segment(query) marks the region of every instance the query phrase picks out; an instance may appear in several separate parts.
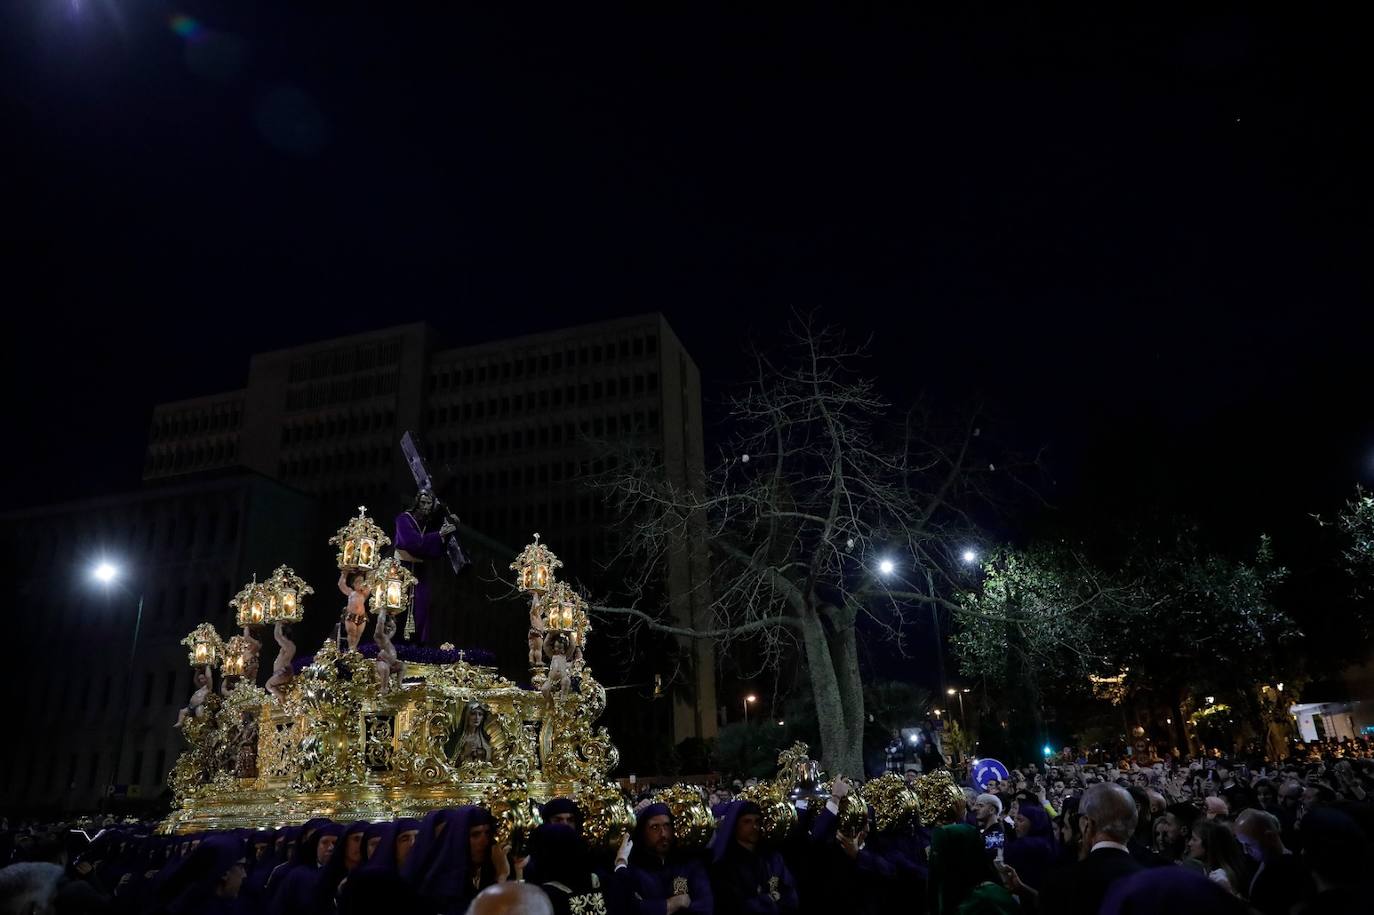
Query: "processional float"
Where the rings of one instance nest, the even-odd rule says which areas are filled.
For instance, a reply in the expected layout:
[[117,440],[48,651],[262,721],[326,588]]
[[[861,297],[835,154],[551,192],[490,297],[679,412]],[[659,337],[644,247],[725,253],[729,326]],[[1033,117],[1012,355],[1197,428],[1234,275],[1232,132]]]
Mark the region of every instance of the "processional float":
[[[451,646],[420,651],[391,643],[395,619],[411,610],[416,580],[404,564],[385,550],[390,540],[362,508],[330,541],[346,580],[363,574],[376,651],[351,650],[331,636],[297,673],[289,662],[295,649],[283,627],[303,620],[310,587],[285,565],[260,583],[255,576],[230,602],[243,633],[224,641],[209,623],[202,623],[185,639],[190,664],[199,671],[220,668],[220,691],[199,690],[180,725],[188,745],[168,777],[175,800],[163,831],[280,826],[322,816],[345,820],[417,816],[436,808],[481,802],[500,816],[504,827],[525,830],[537,824],[537,803],[559,796],[573,797],[587,810],[589,837],[611,841],[634,821],[627,798],[608,776],[619,756],[604,727],[594,726],[606,706],[606,692],[582,658],[590,627],[586,601],[555,575],[562,562],[537,538],[511,563],[516,588],[530,597],[530,685],[517,684]],[[253,634],[267,628],[281,645],[270,692],[255,684],[262,639]]]

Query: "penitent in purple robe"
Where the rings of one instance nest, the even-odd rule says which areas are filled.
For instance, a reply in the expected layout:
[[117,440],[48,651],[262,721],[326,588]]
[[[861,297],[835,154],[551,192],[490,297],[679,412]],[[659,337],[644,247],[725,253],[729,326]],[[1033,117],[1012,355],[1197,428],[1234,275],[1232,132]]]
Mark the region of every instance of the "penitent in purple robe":
[[404,512],[396,517],[394,542],[397,555],[418,579],[413,602],[413,610],[417,637],[420,644],[427,644],[430,630],[429,601],[430,591],[426,566],[446,555],[443,539],[438,531],[426,532],[410,512]]

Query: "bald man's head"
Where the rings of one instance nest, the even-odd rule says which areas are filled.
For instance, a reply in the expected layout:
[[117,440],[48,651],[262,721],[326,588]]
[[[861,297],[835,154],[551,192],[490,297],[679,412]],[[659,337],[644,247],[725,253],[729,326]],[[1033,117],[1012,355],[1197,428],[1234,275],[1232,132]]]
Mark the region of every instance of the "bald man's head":
[[1100,841],[1112,841],[1123,844],[1129,841],[1137,825],[1138,815],[1136,804],[1130,793],[1115,784],[1103,783],[1092,786],[1084,793],[1079,806],[1080,819],[1085,818],[1090,822],[1084,828],[1084,838],[1090,845]]
[[551,903],[547,895],[539,888],[530,884],[515,882],[505,882],[496,884],[485,889],[474,899],[467,910],[467,915],[554,915]]

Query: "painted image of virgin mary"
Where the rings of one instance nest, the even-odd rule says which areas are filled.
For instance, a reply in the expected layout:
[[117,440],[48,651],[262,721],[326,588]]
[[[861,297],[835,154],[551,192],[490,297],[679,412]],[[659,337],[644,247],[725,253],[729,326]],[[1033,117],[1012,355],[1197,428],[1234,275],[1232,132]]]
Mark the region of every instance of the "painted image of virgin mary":
[[487,709],[480,703],[474,701],[466,704],[463,710],[461,722],[450,753],[451,760],[457,764],[473,761],[491,762],[493,753],[492,743],[486,729]]

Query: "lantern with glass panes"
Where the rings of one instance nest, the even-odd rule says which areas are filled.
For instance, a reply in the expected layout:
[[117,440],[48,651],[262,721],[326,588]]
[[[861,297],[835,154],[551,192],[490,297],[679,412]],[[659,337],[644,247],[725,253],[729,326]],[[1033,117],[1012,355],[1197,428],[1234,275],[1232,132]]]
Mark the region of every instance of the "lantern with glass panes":
[[531,593],[537,597],[546,593],[555,585],[555,573],[563,564],[546,545],[540,542],[540,534],[534,533],[534,542],[527,545],[510,566],[510,570],[517,572],[516,585],[518,590]]
[[236,611],[236,621],[238,626],[243,627],[264,625],[267,621],[267,614],[270,598],[267,586],[256,581],[256,575],[229,603]]
[[284,565],[277,568],[264,584],[268,599],[266,623],[298,623],[304,618],[303,598],[313,593],[313,589],[289,567]]
[[365,506],[359,506],[359,515],[353,518],[328,541],[332,545],[337,545],[336,563],[339,570],[372,572],[381,560],[381,548],[392,543],[384,532],[367,514]]
[[244,635],[234,635],[224,643],[224,652],[220,667],[223,677],[245,677],[255,680],[257,673],[257,646],[255,641]]
[[380,561],[369,577],[370,591],[369,608],[372,613],[379,616],[384,613],[391,616],[397,616],[411,609],[415,590],[418,580],[397,557],[393,556]]
[[224,654],[224,645],[219,635],[210,623],[202,622],[180,642],[188,648],[188,660],[192,667],[217,666]]
[[567,582],[556,582],[545,599],[545,620],[547,628],[550,632],[561,632],[567,634],[574,645],[580,645],[588,628],[587,603]]

